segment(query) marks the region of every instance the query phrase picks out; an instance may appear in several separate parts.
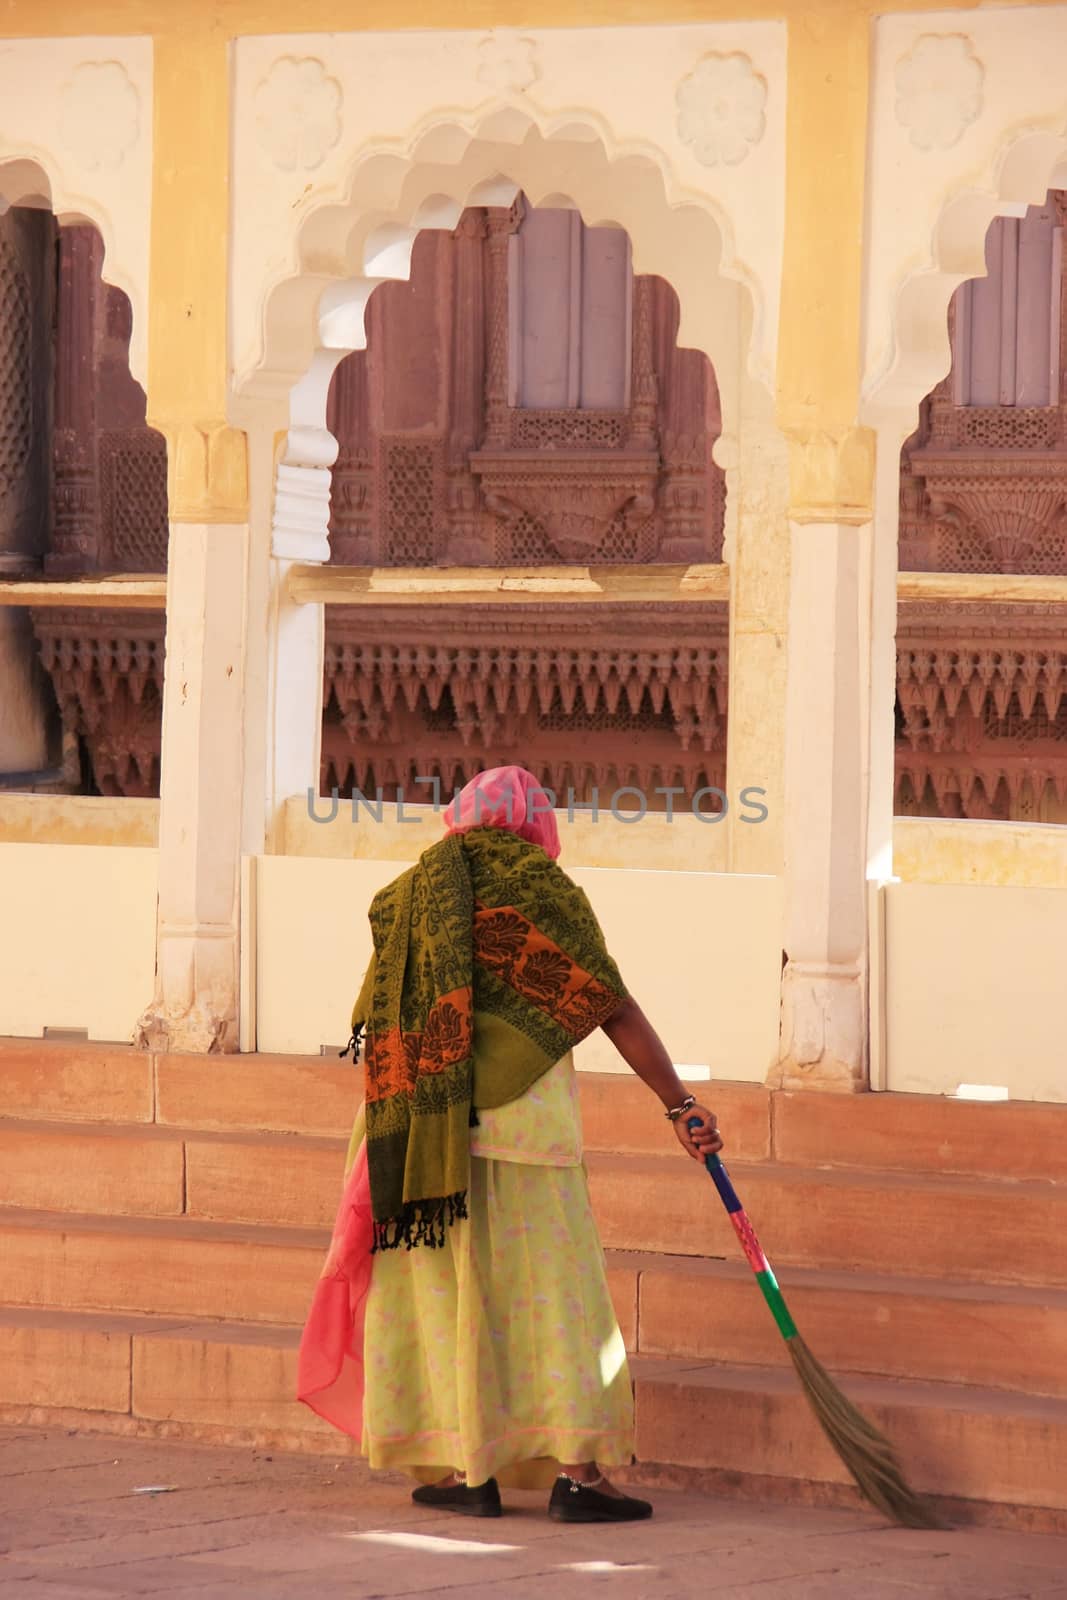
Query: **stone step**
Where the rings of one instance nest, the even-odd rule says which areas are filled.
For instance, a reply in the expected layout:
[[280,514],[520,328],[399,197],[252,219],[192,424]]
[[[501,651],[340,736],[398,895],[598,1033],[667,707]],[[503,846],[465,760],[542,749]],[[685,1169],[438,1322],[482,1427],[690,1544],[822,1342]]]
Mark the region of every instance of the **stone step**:
[[178,1216],[183,1212],[186,1152],[182,1137],[149,1124],[95,1124],[0,1120],[0,1206],[24,1206],[61,1211],[84,1211],[143,1216]]
[[0,1300],[9,1305],[42,1310],[77,1310],[260,1322],[302,1323],[328,1246],[328,1232],[196,1221],[187,1218],[161,1219],[72,1214],[0,1208]]
[[[638,1358],[635,1362],[636,1450],[639,1463],[670,1465],[672,1477],[721,1484],[755,1480],[761,1494],[774,1493],[774,1485],[845,1485],[849,1477],[820,1429],[791,1367],[777,1370]],[[853,1378],[843,1384],[850,1398],[894,1443],[907,1479],[917,1491],[973,1504],[1036,1508],[1058,1513],[1067,1509],[1067,1400],[1032,1397],[979,1387]]]
[[0,1308],[0,1418],[46,1422],[73,1413],[101,1426],[125,1419],[132,1432],[137,1422],[154,1424],[170,1438],[212,1437],[231,1443],[281,1440],[288,1444],[337,1452],[343,1438],[294,1398],[299,1331],[293,1327],[235,1322],[212,1322],[116,1313]]
[[97,1125],[13,1120],[0,1121],[0,1206],[138,1216],[190,1216],[229,1221],[309,1227],[332,1226],[343,1181],[345,1140],[274,1133],[226,1134],[138,1124]]
[[[1040,1181],[1012,1181],[731,1162],[731,1174],[772,1263],[1033,1286],[1067,1285],[1067,1259],[1059,1245],[1067,1225],[1067,1187]],[[0,1206],[130,1215],[185,1216],[200,1220],[301,1228],[331,1227],[340,1195],[344,1140],[273,1133],[223,1134],[146,1125],[108,1126],[10,1121],[0,1123]],[[670,1144],[659,1156],[589,1153],[587,1161],[593,1205],[605,1246],[669,1255],[737,1258],[737,1243],[713,1187],[703,1171]]]
[[773,1153],[779,1161],[816,1168],[836,1166],[916,1173],[1049,1181],[1067,1184],[1067,1105],[1031,1102],[977,1102],[931,1095],[884,1093],[844,1095],[781,1091],[773,1096]]
[[[106,1429],[336,1453],[340,1436],[293,1399],[298,1334],[290,1327],[188,1322],[118,1315],[0,1310],[0,1419],[75,1422]],[[792,1370],[705,1364],[641,1357],[634,1360],[637,1472],[655,1478],[659,1472],[765,1496],[802,1489],[806,1498],[847,1487],[847,1475],[822,1434]],[[894,1441],[908,1479],[918,1491],[969,1503],[973,1513],[1005,1507],[1067,1510],[1067,1478],[1061,1469],[1067,1445],[1067,1401],[1012,1395],[984,1388],[851,1378],[844,1384],[851,1398]]]
[[[274,1132],[346,1139],[362,1092],[362,1070],[334,1057],[153,1055],[122,1046],[0,1039],[0,1118],[105,1123],[149,1123],[204,1132]],[[978,1103],[933,1096],[889,1094],[835,1095],[767,1091],[763,1086],[718,1081],[691,1087],[719,1113],[733,1161],[779,1160],[788,1164],[966,1176],[1067,1181],[1067,1106],[1024,1102]],[[662,1150],[670,1135],[647,1088],[629,1074],[580,1073],[579,1079],[588,1149],[648,1155]]]
[[[834,1272],[788,1267],[779,1276],[793,1318],[818,1358],[830,1371],[1005,1389],[1067,1400],[1067,1290],[958,1283],[855,1272]],[[785,1346],[746,1263],[630,1254],[613,1256],[618,1282],[624,1266],[636,1273],[636,1333],[627,1346],[643,1354],[718,1363],[782,1366],[788,1361]]]
[[[1067,1223],[1067,1188],[1040,1182],[1015,1182],[799,1168],[772,1163],[750,1166],[730,1162],[730,1173],[772,1265],[872,1272],[967,1282],[1067,1286],[1067,1258],[1061,1243]],[[739,1245],[710,1179],[688,1159],[602,1155],[589,1158],[590,1189],[603,1243],[609,1248],[673,1255],[738,1259]]]
[[[363,1089],[362,1069],[299,1058],[266,1056],[229,1057],[211,1073],[209,1090],[203,1058],[177,1055],[157,1058],[157,1119],[161,1124],[216,1131],[260,1130],[348,1136]],[[673,1150],[675,1142],[657,1101],[644,1084],[630,1074],[578,1073],[585,1144],[589,1150],[652,1154]],[[730,1134],[731,1148],[737,1159],[756,1161],[770,1158],[770,1096],[764,1088],[748,1083],[717,1083],[714,1108]],[[706,1098],[709,1085],[694,1085],[693,1092]]]
[[[92,1311],[300,1326],[305,1316],[328,1243],[326,1232],[175,1219],[133,1219],[0,1210],[0,1257],[5,1263],[0,1302],[40,1311]],[[819,1357],[833,1371],[981,1385],[1067,1398],[1067,1291],[944,1284],[938,1281],[790,1268],[781,1275],[794,1317]],[[782,1343],[746,1263],[607,1251],[608,1280],[626,1347],[643,1355],[779,1366],[786,1360]]]
[[[0,1304],[35,1311],[80,1311],[302,1326],[330,1242],[326,1230],[272,1227],[191,1219],[132,1218],[0,1208]],[[637,1270],[632,1262],[609,1259],[608,1280],[628,1348],[635,1347]]]
[[69,1043],[53,1040],[0,1038],[0,1117],[112,1123],[151,1123],[155,1117],[154,1057],[126,1046]]

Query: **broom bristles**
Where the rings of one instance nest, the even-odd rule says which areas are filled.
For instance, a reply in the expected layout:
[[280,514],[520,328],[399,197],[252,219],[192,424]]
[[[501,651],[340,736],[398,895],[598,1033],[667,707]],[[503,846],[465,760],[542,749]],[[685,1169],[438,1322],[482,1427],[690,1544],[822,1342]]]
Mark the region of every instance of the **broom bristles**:
[[932,1509],[905,1481],[890,1442],[864,1417],[838,1387],[801,1338],[794,1335],[787,1342],[796,1373],[827,1438],[865,1497],[892,1521],[911,1528],[938,1529],[945,1526]]

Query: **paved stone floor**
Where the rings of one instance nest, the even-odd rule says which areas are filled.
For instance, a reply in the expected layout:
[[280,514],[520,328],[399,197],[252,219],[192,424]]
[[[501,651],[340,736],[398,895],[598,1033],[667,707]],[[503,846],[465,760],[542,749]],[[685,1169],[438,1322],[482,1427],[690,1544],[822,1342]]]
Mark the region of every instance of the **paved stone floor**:
[[615,1528],[562,1528],[547,1519],[542,1496],[510,1495],[515,1512],[491,1523],[450,1518],[415,1509],[401,1479],[371,1480],[356,1461],[0,1427],[0,1595],[5,1600],[106,1600],[110,1597],[166,1596],[168,1600],[343,1600],[447,1594],[458,1600],[598,1600],[666,1600],[694,1596],[726,1600],[1023,1600],[1067,1600],[1067,1539],[987,1531],[921,1534],[886,1528],[874,1515],[747,1505],[661,1491],[651,1523]]

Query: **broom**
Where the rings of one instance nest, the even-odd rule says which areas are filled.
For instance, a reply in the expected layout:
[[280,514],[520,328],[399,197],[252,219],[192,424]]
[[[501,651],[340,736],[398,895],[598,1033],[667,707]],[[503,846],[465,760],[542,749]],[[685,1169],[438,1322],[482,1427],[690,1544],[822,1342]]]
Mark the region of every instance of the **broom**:
[[[800,1337],[772,1269],[763,1252],[754,1229],[735,1192],[726,1167],[717,1154],[705,1157],[705,1166],[716,1187],[767,1304],[782,1335],[801,1384],[824,1433],[865,1497],[890,1520],[907,1527],[933,1529],[943,1526],[930,1507],[905,1482],[891,1444],[848,1400]],[[701,1126],[699,1119],[690,1119],[688,1126],[691,1132]]]

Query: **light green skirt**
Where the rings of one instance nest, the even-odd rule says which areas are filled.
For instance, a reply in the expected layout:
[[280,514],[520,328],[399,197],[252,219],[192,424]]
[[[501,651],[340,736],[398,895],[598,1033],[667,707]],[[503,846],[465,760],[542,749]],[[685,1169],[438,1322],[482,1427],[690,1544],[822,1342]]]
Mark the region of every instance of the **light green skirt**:
[[603,1468],[628,1464],[634,1454],[632,1389],[623,1343],[607,1287],[603,1252],[592,1216],[584,1168],[530,1165],[472,1157],[468,1220],[451,1226],[445,1248],[386,1251],[375,1256],[365,1324],[364,1454],[373,1468],[407,1468],[419,1477],[441,1477],[451,1469],[463,1471],[472,1485],[494,1476],[506,1483],[535,1486],[554,1476],[558,1464],[596,1460]]

